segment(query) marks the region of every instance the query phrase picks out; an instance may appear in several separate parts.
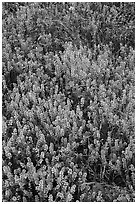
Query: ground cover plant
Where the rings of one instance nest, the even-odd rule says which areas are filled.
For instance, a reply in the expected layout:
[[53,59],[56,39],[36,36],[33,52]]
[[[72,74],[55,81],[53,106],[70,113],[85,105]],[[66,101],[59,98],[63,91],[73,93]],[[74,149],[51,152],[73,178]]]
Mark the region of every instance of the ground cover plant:
[[135,126],[134,122],[135,116],[135,27],[135,4],[126,2],[96,3],[91,2],[85,3],[60,2],[30,3],[15,3],[4,2],[2,6],[2,126],[2,188],[3,202],[71,202],[131,202],[135,201]]

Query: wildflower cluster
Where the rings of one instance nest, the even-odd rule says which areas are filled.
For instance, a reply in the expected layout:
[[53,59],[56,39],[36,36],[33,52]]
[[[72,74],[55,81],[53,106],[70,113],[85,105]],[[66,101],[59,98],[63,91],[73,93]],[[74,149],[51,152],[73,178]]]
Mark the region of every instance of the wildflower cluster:
[[2,101],[2,130],[3,182],[3,201],[22,202],[91,202],[119,201],[130,202],[135,201],[135,129],[134,125],[135,95],[135,76],[134,26],[135,8],[134,3],[117,2],[113,3],[69,3],[65,2],[59,3],[14,3],[4,2],[3,7],[3,22],[2,85],[3,96]]

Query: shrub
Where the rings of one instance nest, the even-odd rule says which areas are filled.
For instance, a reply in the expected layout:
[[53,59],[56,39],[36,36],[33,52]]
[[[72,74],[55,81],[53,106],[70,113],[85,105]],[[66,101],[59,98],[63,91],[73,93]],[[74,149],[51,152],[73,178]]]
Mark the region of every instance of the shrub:
[[130,202],[135,200],[135,129],[134,125],[135,95],[135,73],[134,28],[134,3],[27,3],[12,3],[4,2],[3,7],[3,52],[2,56],[3,70],[2,74],[3,103],[2,128],[3,184],[3,201],[24,202],[64,202],[117,201],[126,201]]

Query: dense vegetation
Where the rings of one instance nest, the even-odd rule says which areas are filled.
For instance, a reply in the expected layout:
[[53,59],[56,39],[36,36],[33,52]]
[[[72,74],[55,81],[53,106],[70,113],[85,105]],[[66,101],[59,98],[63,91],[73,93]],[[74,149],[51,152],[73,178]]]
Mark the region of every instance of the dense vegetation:
[[3,201],[25,202],[78,201],[82,202],[105,201],[126,201],[130,202],[135,201],[135,126],[134,122],[135,116],[135,50],[135,4],[119,2],[111,3],[69,3],[65,2],[59,3],[15,3],[3,2],[2,37],[2,143],[3,150],[2,154],[3,160]]

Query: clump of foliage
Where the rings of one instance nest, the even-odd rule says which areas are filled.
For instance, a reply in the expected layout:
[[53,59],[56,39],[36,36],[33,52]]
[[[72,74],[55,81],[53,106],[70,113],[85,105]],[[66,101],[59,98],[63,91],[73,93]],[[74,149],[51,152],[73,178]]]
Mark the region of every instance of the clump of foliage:
[[66,3],[14,3],[4,2],[3,7],[3,25],[2,82],[2,127],[3,185],[3,201],[22,202],[68,202],[73,201],[88,202],[92,201],[109,202],[131,202],[135,201],[135,129],[134,125],[135,95],[135,62],[134,39],[135,32],[134,27],[135,8],[134,3]]

